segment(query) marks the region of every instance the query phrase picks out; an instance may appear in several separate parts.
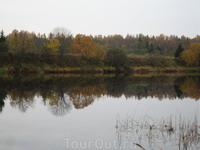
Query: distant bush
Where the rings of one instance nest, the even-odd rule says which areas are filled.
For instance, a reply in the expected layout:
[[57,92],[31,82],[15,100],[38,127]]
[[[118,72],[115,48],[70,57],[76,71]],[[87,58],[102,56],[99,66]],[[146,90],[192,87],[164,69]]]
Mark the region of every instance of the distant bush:
[[174,59],[170,57],[156,56],[129,56],[129,66],[132,67],[148,67],[146,66],[155,67],[172,67],[177,66],[177,65]]
[[129,58],[129,66],[132,67],[136,67],[149,66],[149,61],[148,63],[147,57],[143,56],[132,55],[132,56],[127,57]]
[[108,64],[108,65],[116,67],[116,68],[123,67],[127,66],[128,62],[128,58],[126,53],[121,50],[115,48],[113,49],[109,49],[106,54],[106,60]]
[[148,59],[150,63],[153,67],[166,67],[167,66],[167,62],[165,57],[159,56],[149,56]]

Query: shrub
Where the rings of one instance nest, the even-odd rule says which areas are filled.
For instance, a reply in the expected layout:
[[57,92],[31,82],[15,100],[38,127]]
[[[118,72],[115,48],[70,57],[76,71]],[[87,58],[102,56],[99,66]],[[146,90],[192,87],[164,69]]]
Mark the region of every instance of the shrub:
[[111,49],[107,51],[106,56],[106,60],[108,64],[109,65],[113,66],[117,68],[121,67],[125,67],[126,66],[128,62],[128,58],[126,53],[121,50],[114,48],[115,49]]

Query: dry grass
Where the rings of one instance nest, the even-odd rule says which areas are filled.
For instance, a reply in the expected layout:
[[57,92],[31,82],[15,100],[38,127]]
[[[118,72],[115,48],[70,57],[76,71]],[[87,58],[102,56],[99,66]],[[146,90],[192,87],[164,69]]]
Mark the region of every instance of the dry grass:
[[[197,113],[196,113],[193,118],[190,118],[184,117],[180,114],[175,114],[175,116],[171,115],[167,118],[161,118],[160,120],[156,121],[151,117],[147,115],[143,116],[141,116],[139,120],[135,120],[135,119],[128,116],[126,119],[121,119],[119,115],[117,115],[116,120],[116,128],[118,139],[118,140],[122,140],[124,138],[131,139],[132,137],[136,138],[131,140],[139,141],[137,143],[133,143],[136,145],[143,149],[145,149],[141,146],[142,145],[136,144],[144,139],[147,140],[150,145],[152,144],[170,142],[173,144],[171,145],[177,146],[184,149],[190,148],[195,149],[200,142],[200,127],[198,123],[197,117]],[[163,149],[161,148],[158,146],[159,149]]]

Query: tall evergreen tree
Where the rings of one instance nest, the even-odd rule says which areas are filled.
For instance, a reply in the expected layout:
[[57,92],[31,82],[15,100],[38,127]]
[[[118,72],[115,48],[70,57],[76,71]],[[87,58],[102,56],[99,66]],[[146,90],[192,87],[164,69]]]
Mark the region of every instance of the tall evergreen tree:
[[8,44],[6,42],[6,38],[4,34],[3,29],[0,34],[0,52],[7,52],[8,50]]
[[150,44],[149,53],[152,53],[154,51],[154,47],[152,43]]
[[149,52],[149,44],[147,40],[145,44],[145,50],[146,48]]
[[158,44],[158,46],[156,50],[160,51],[160,54],[163,55],[163,52],[160,46]]
[[138,41],[142,43],[143,43],[141,35],[139,35]]
[[182,43],[180,43],[175,53],[175,58],[179,57],[181,53],[181,51],[182,53],[184,49],[183,48],[181,44]]
[[0,34],[0,43],[5,43],[6,39],[6,37],[4,35],[3,29]]

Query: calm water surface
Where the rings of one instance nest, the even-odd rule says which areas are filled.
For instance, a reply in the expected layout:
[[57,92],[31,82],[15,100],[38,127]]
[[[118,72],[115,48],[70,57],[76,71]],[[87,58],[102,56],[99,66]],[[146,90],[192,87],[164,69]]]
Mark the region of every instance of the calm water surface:
[[1,107],[0,122],[0,149],[9,150],[52,150],[56,149],[60,150],[71,149],[100,149],[104,150],[115,149],[141,149],[140,145],[147,150],[156,149],[176,150],[179,149],[200,149],[200,119],[199,115],[200,81],[200,76],[115,76],[111,75],[105,76],[79,76],[42,76],[26,77],[18,76],[12,77],[8,76],[4,77],[0,77],[0,103]]

